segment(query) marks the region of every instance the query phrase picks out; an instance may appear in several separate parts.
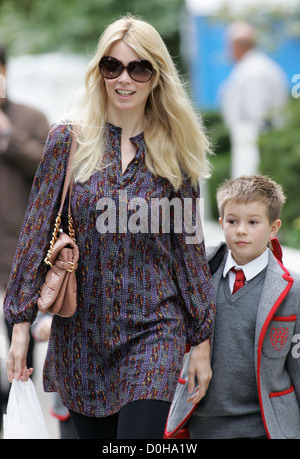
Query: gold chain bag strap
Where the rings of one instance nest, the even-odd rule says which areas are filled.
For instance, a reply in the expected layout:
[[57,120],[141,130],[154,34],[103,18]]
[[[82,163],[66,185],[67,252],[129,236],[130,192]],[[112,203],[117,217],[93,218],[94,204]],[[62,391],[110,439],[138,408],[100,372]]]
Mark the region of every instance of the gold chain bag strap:
[[[71,173],[71,162],[77,147],[77,142],[74,135],[71,147],[66,175],[62,195],[61,202],[48,252],[44,261],[49,267],[37,302],[38,308],[42,313],[49,313],[52,315],[58,315],[62,317],[70,317],[74,315],[77,307],[77,289],[76,270],[78,266],[79,252],[76,242],[74,226],[71,211],[71,199],[72,181],[70,181]],[[61,218],[64,204],[68,188],[69,188],[68,227],[69,235],[62,231],[61,226]]]

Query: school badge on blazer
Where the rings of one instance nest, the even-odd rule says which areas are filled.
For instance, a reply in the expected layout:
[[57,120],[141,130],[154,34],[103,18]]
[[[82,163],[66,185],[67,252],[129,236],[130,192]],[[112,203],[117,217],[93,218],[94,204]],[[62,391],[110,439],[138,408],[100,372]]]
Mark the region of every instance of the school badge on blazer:
[[278,328],[272,327],[270,336],[271,342],[274,348],[278,351],[280,351],[286,343],[288,336],[289,329],[287,328],[281,328],[283,327]]

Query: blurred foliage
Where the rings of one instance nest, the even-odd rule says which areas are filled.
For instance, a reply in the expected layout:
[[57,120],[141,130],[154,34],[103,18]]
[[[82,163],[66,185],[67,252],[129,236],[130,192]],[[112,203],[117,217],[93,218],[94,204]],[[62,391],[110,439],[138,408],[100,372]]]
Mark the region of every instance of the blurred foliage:
[[0,42],[7,46],[11,54],[39,53],[53,51],[77,52],[89,55],[93,54],[99,38],[105,27],[123,14],[130,13],[137,15],[149,22],[159,31],[167,45],[173,57],[177,58],[179,54],[179,26],[184,0],[83,0],[0,0]]
[[[274,180],[282,185],[287,199],[282,211],[281,217],[283,224],[279,234],[279,238],[282,244],[300,249],[300,209],[299,198],[300,174],[300,99],[291,98],[286,110],[284,127],[279,130],[272,130],[260,136],[260,173],[267,175]],[[204,113],[204,122],[213,147],[215,155],[211,159],[213,167],[212,176],[207,184],[209,188],[213,219],[217,221],[218,217],[218,213],[215,196],[217,188],[224,179],[230,177],[230,143],[228,133],[222,121],[221,115],[216,112]]]
[[280,130],[273,131],[261,136],[260,142],[261,156],[261,164],[260,168],[262,173],[268,175],[283,186],[287,201],[282,212],[282,217],[283,225],[280,231],[280,239],[286,244],[298,248],[300,247],[300,210],[299,197],[300,173],[300,132],[299,128],[300,122],[300,99],[291,99],[286,111],[286,125]]
[[209,158],[212,165],[212,173],[208,182],[208,186],[210,197],[211,215],[214,221],[217,221],[219,216],[216,201],[216,191],[218,187],[223,181],[225,179],[230,177],[230,143],[228,131],[223,122],[221,114],[216,111],[211,111],[202,114],[204,124],[211,143],[211,147],[214,155]]
[[300,39],[300,2],[298,0],[294,1],[289,1],[281,4],[261,1],[259,5],[243,4],[242,0],[234,9],[225,4],[212,19],[212,21],[221,21],[227,25],[235,21],[244,20],[251,23],[254,27],[257,33],[257,41],[260,47],[270,52],[276,50],[285,40],[296,39]]
[[264,2],[262,1],[259,5],[243,4],[243,2],[240,3],[240,8],[232,8],[226,4],[221,8],[216,16],[217,19],[229,23],[239,20],[244,20],[249,21],[256,27],[259,32],[267,32],[271,40],[300,37],[300,4],[298,0],[293,2],[286,2],[286,4],[279,5],[278,3]]

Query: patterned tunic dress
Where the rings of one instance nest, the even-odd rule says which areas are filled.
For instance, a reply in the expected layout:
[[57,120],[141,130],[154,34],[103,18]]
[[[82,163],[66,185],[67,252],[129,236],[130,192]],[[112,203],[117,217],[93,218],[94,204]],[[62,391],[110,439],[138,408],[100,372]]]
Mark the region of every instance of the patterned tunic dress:
[[[58,391],[66,408],[89,416],[100,417],[115,414],[123,406],[135,400],[146,399],[172,400],[181,368],[186,344],[196,345],[209,337],[213,329],[215,309],[215,300],[203,242],[187,245],[184,225],[181,232],[175,232],[171,221],[170,231],[151,231],[151,198],[191,198],[195,209],[197,194],[186,179],[176,194],[168,180],[153,175],[147,168],[145,162],[146,149],[143,133],[131,139],[138,151],[123,174],[121,164],[121,128],[106,123],[107,148],[104,158],[106,168],[96,172],[85,183],[74,183],[72,191],[71,204],[80,254],[80,260],[77,272],[78,290],[78,304],[76,314],[71,319],[54,316],[44,369],[43,378],[45,391]],[[49,133],[43,158],[36,174],[6,293],[4,308],[7,319],[11,324],[26,321],[33,322],[37,312],[37,300],[47,269],[44,261],[58,211],[72,135],[68,126],[54,125]],[[149,217],[135,209],[148,203]]]

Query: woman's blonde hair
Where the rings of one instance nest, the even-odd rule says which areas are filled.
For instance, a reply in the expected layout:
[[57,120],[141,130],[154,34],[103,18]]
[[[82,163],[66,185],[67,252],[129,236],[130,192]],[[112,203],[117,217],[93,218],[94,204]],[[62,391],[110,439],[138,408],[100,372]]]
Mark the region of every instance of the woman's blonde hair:
[[209,178],[210,166],[207,155],[210,151],[208,141],[205,135],[200,117],[194,109],[167,49],[159,33],[148,23],[129,14],[107,27],[100,38],[97,50],[87,69],[85,81],[85,93],[79,113],[80,119],[78,123],[80,127],[79,147],[74,159],[73,169],[76,181],[85,182],[97,169],[101,169],[103,154],[105,146],[105,128],[107,112],[106,108],[107,98],[104,81],[99,71],[98,65],[100,60],[104,55],[108,55],[110,49],[115,42],[123,41],[133,49],[139,57],[150,61],[155,69],[152,88],[146,106],[146,114],[147,123],[144,131],[144,135],[147,148],[146,161],[148,169],[156,175],[166,178],[171,182],[176,191],[183,181],[182,172],[191,180],[192,185],[196,188],[199,178]]

